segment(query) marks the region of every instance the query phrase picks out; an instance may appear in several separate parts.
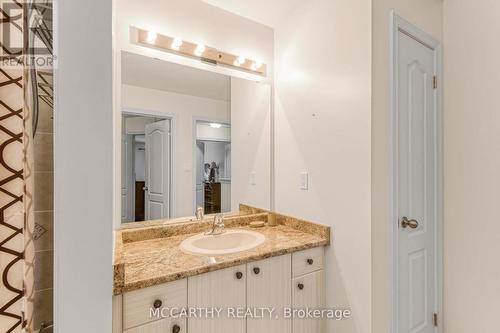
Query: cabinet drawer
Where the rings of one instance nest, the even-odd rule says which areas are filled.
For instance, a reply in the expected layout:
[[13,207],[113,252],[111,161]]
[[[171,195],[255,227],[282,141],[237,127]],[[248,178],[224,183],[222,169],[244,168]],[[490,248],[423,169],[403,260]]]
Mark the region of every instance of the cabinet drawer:
[[293,253],[292,256],[292,276],[297,277],[323,268],[324,254],[324,247],[317,247],[310,249]]
[[[292,279],[292,306],[294,310],[315,309],[323,309],[325,305],[325,285],[324,270],[319,270],[315,272]],[[292,319],[293,333],[323,333],[325,330],[325,318],[301,318],[297,316]]]
[[[180,280],[151,287],[124,293],[123,298],[123,307],[124,329],[126,329],[153,321],[158,320],[158,317],[151,317],[150,309],[154,308],[155,301],[159,305],[159,309],[166,308],[176,308],[180,310],[187,305],[187,279]],[[169,314],[171,310],[166,310],[165,315]]]
[[186,318],[168,318],[160,320],[146,324],[129,329],[124,331],[124,333],[187,333]]

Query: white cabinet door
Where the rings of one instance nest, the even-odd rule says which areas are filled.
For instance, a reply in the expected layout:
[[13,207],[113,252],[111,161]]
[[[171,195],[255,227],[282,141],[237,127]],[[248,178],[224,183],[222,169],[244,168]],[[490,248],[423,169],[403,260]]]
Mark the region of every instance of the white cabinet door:
[[247,333],[260,333],[264,332],[281,333],[287,333],[291,332],[291,320],[283,317],[284,307],[291,307],[291,255],[289,254],[259,261],[247,264],[247,307],[251,309],[258,308],[275,308],[274,315],[278,315],[278,318],[253,318],[247,318]]
[[[292,282],[292,295],[293,309],[296,311],[310,309],[323,309],[325,305],[325,287],[324,270],[320,270],[300,277],[294,278]],[[325,331],[325,320],[323,319],[299,318],[303,315],[295,316],[293,319],[293,333],[321,333]]]
[[187,333],[186,320],[185,318],[167,318],[143,325],[129,329],[124,331],[124,333]]
[[246,301],[246,278],[245,265],[238,266],[199,275],[188,278],[188,304],[189,308],[221,308],[220,317],[208,318],[196,318],[190,317],[188,322],[189,328],[189,333],[245,333],[245,327],[246,323],[245,319],[232,318],[228,316],[228,308],[244,308]]

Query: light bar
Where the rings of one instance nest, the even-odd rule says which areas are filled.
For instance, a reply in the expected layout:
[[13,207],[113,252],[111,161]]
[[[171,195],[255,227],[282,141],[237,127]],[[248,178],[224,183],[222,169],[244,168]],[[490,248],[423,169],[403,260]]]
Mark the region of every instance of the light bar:
[[235,55],[217,50],[217,49],[207,46],[201,43],[194,43],[183,40],[178,37],[173,37],[162,35],[152,31],[138,29],[138,38],[137,43],[147,47],[152,47],[166,51],[191,57],[200,59],[200,60],[214,64],[220,64],[231,68],[250,72],[265,76],[267,66],[258,60],[249,59],[241,55]]

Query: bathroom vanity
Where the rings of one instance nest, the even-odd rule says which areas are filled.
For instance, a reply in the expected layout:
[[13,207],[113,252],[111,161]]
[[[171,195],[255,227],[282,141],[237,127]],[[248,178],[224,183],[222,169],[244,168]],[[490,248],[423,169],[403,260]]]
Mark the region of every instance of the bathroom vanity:
[[[245,214],[227,217],[224,221],[226,232],[219,235],[203,235],[211,227],[211,220],[165,224],[158,222],[118,231],[116,237],[114,295],[114,322],[113,333],[158,333],[173,332],[205,333],[302,332],[306,333],[324,332],[324,319],[303,319],[292,315],[293,311],[304,309],[322,309],[325,305],[324,248],[330,241],[329,227],[279,214],[259,210]],[[262,239],[258,245],[246,250],[231,252],[230,247],[253,241],[249,235],[234,241],[232,233],[236,236],[258,234]],[[225,253],[196,253],[196,245]],[[214,242],[227,232],[220,249],[208,242]],[[262,220],[266,224],[260,228],[251,228],[249,223]],[[191,242],[202,237],[213,237],[201,243]]]
[[[146,30],[132,19],[137,14],[120,10],[117,15],[122,34],[117,51],[115,91],[118,99],[115,121],[115,153],[115,164],[121,167],[115,171],[115,225],[113,333],[157,333],[161,332],[220,333],[266,332],[279,333],[323,332],[325,323],[320,319],[301,319],[302,312],[293,314],[293,310],[321,309],[325,306],[324,249],[330,242],[330,229],[326,226],[245,205],[238,205],[243,202],[269,210],[275,198],[272,189],[274,185],[272,125],[274,100],[272,94],[274,81],[264,62],[273,51],[255,54],[258,59],[231,53],[175,36],[164,35],[168,26],[158,31]],[[201,216],[205,214],[228,213],[223,221]],[[198,65],[194,59],[214,61],[212,66]],[[272,32],[266,27],[264,32],[272,46]]]

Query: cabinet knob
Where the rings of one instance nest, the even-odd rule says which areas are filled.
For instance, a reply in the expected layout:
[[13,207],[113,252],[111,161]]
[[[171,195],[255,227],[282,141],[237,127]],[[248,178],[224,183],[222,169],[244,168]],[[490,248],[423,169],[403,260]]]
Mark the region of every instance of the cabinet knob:
[[303,283],[299,283],[297,286],[299,290],[303,290],[304,288],[304,284]]
[[308,258],[307,261],[308,264],[311,265],[315,262],[314,261],[312,258]]
[[175,324],[172,328],[172,333],[179,333],[181,330],[180,326],[176,324],[176,326]]
[[243,277],[243,273],[238,271],[239,272],[235,272],[237,273],[235,274],[237,279],[241,279]]
[[158,299],[154,301],[153,306],[156,309],[160,308],[162,305],[162,301]]
[[253,271],[255,274],[259,274],[260,272],[260,268],[256,267],[255,268],[254,266]]

